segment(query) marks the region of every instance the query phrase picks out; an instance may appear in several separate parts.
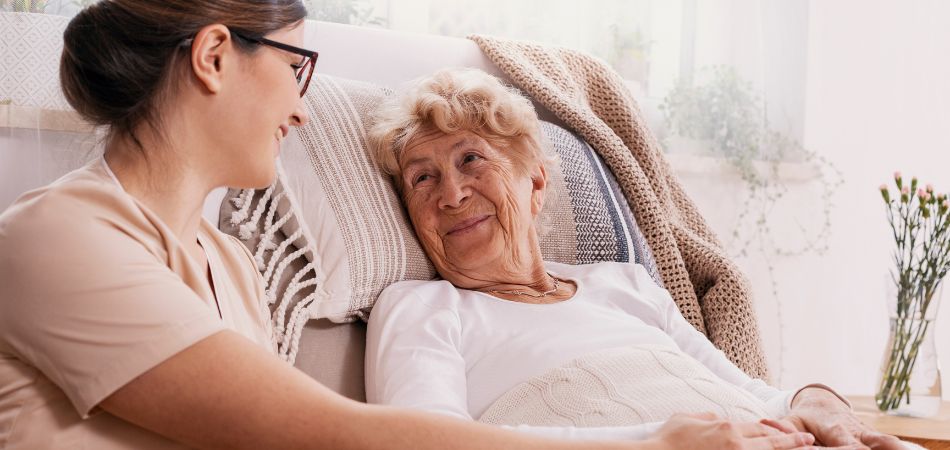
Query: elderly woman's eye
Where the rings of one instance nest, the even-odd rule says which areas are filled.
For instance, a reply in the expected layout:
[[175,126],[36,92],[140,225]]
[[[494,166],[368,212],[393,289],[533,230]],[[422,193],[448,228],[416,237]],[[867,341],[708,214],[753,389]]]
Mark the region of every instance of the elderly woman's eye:
[[462,164],[467,163],[481,159],[483,158],[479,155],[474,153],[469,153],[464,156],[462,162],[464,163]]
[[413,185],[416,185],[424,181],[428,180],[431,176],[427,174],[422,174],[417,176],[416,176],[413,181]]

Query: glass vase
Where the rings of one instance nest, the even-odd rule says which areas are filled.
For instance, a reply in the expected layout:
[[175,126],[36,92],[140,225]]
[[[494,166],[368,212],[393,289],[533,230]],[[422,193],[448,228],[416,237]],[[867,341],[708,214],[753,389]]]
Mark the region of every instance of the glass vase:
[[896,310],[896,302],[888,302],[894,305],[890,310],[890,329],[888,342],[883,358],[879,388],[875,398],[879,410],[891,415],[918,417],[932,417],[939,413],[942,400],[941,375],[936,346],[935,320],[942,292],[942,288],[930,299],[920,298],[916,305],[927,304],[925,314],[920,313],[919,308],[901,312]]

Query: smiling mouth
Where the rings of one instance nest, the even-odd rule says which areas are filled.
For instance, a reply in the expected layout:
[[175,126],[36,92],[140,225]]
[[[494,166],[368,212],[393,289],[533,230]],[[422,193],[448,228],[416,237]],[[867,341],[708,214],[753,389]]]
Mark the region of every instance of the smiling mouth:
[[465,220],[458,223],[449,230],[446,235],[458,234],[472,229],[488,219],[491,215],[483,215],[477,216]]

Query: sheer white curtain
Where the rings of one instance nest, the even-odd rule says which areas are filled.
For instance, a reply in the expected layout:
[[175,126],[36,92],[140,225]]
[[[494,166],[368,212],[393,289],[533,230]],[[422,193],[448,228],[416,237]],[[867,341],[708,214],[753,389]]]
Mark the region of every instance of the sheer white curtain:
[[[933,183],[939,192],[950,192],[950,138],[945,131],[950,115],[950,63],[944,55],[950,54],[950,3],[937,0],[902,2],[895,0],[777,1],[733,1],[697,2],[694,55],[696,66],[729,63],[761,93],[770,127],[801,143],[814,156],[787,160],[773,177],[784,193],[761,218],[762,224],[736,220],[749,186],[727,181],[729,171],[681,170],[687,188],[752,280],[768,356],[783,388],[822,379],[849,394],[873,394],[888,331],[886,299],[893,245],[877,186],[889,181],[895,169]],[[938,354],[945,363],[950,359],[950,314],[944,306],[937,319]],[[735,229],[744,236],[772,236],[750,247],[732,236]],[[943,376],[943,398],[950,398],[950,377]]]
[[[775,382],[788,389],[802,383],[796,373],[802,365],[791,358],[791,348],[796,347],[797,337],[793,335],[788,311],[800,308],[797,284],[786,281],[785,262],[822,255],[828,242],[828,226],[824,223],[839,200],[832,192],[839,181],[835,166],[823,162],[820,155],[800,144],[804,139],[809,2],[779,0],[729,0],[707,1],[682,0],[678,80],[680,88],[670,85],[665,93],[657,92],[667,106],[677,108],[671,88],[687,96],[679,110],[698,106],[697,117],[686,116],[677,124],[676,114],[665,114],[670,120],[655,128],[665,141],[668,155],[687,190],[752,282],[763,339]],[[688,132],[690,122],[706,132]]]
[[7,5],[9,9],[0,12],[0,210],[5,209],[24,191],[41,186],[54,180],[67,171],[96,156],[97,135],[72,113],[61,92],[58,80],[58,62],[62,47],[61,35],[68,18],[61,16],[22,12],[14,6],[28,10],[27,5]]
[[[754,222],[740,220],[749,189],[729,164],[719,172],[706,164],[686,164],[676,148],[667,148],[688,190],[751,279],[755,290],[759,317],[770,362],[781,386],[788,388],[821,379],[849,394],[873,394],[888,331],[886,299],[893,243],[876,186],[889,181],[895,169],[933,183],[939,192],[950,192],[950,138],[945,131],[950,115],[950,63],[944,55],[950,54],[950,3],[937,0],[902,2],[896,0],[758,1],[695,1],[695,24],[684,21],[687,37],[692,27],[694,47],[684,46],[684,65],[693,62],[697,81],[703,66],[728,64],[760,94],[769,128],[799,142],[804,152],[783,161],[771,178],[783,197],[771,202],[758,197],[757,201],[770,205],[767,211],[751,209]],[[945,306],[937,315],[938,356],[946,363],[950,358],[950,314]],[[950,398],[950,377],[943,376],[943,398]],[[749,246],[742,236],[755,238]]]

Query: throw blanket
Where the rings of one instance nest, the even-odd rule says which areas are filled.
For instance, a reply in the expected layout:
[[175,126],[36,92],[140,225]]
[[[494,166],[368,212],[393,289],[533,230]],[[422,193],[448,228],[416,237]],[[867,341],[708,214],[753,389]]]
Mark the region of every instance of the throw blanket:
[[752,377],[768,379],[768,371],[762,349],[748,284],[736,265],[728,259],[721,244],[675,177],[654,136],[647,127],[631,94],[618,74],[597,59],[575,51],[536,44],[475,35],[471,37],[488,57],[519,87],[585,138],[612,170],[632,208],[638,224],[652,249],[664,283],[686,319],[703,333],[739,367]]
[[517,386],[495,401],[480,418],[481,422],[499,425],[569,426],[588,427],[621,426],[663,421],[676,413],[717,412],[721,417],[739,421],[755,421],[768,416],[763,402],[747,392],[720,379],[700,363],[676,349],[652,345],[642,345],[601,351],[580,358]]

